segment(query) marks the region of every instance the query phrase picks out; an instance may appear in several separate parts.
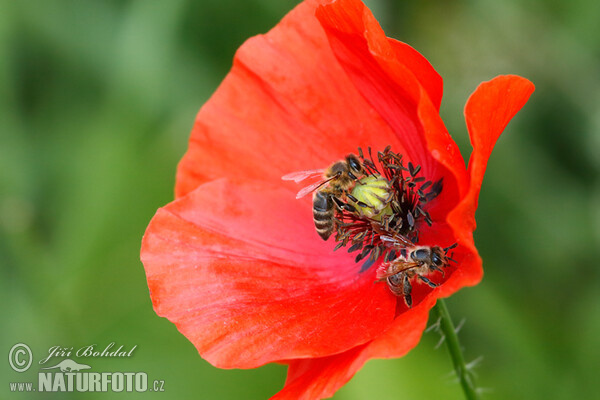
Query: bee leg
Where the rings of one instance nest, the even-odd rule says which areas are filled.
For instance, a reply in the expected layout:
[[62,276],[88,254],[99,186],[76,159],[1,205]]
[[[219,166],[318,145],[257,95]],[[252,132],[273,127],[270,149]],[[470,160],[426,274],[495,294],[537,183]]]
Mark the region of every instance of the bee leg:
[[363,185],[365,184],[361,182],[360,181],[352,172],[347,172],[348,176],[353,180],[357,182],[358,184]]
[[344,203],[342,203],[342,205],[340,207],[342,210],[347,211],[351,213],[356,213],[357,211],[355,207],[350,204]]
[[347,211],[352,213],[356,213],[356,208],[350,204],[345,203],[341,200],[335,196],[331,196],[332,199],[337,208],[341,211]]
[[418,278],[422,281],[426,283],[428,285],[433,288],[436,288],[438,285],[432,282],[432,281],[425,277],[421,275],[418,275]]
[[445,275],[445,271],[439,267],[434,265],[431,265],[430,268],[432,270],[438,271],[442,273],[442,276],[444,279]]
[[407,306],[410,308],[412,307],[412,295],[411,297],[412,287],[409,278],[407,274],[404,274],[403,279],[403,288],[404,300]]

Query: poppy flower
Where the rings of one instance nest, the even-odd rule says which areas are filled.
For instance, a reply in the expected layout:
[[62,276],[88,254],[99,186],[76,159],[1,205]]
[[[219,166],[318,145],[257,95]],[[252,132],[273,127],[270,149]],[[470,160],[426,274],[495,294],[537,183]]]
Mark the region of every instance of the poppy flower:
[[[194,344],[202,357],[219,368],[254,368],[274,361],[288,365],[286,386],[273,398],[307,399],[329,397],[353,376],[368,359],[401,357],[418,343],[436,299],[449,296],[460,288],[477,284],[482,278],[481,260],[473,243],[474,215],[487,162],[498,136],[531,95],[534,86],[522,77],[506,75],[481,84],[469,99],[464,112],[473,149],[467,169],[458,148],[447,131],[439,115],[443,81],[426,59],[409,45],[387,38],[370,11],[358,0],[319,1],[303,1],[267,34],[251,38],[237,50],[231,71],[197,116],[187,151],[178,167],[174,201],[159,209],[144,234],[141,253],[155,313],[169,319]],[[436,273],[437,287],[414,283],[412,308],[376,279],[383,256],[370,263],[356,262],[356,254],[340,250],[334,252],[335,238],[323,241],[316,232],[309,197],[297,200],[298,184],[280,179],[289,172],[323,168],[361,149],[384,150],[387,146],[429,182],[444,182],[437,194],[422,206],[428,217],[414,222],[419,245],[448,246],[458,242],[444,274]]]

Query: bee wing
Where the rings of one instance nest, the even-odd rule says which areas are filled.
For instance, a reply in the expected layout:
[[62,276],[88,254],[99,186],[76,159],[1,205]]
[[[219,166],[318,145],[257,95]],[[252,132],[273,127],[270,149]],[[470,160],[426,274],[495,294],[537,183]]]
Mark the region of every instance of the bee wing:
[[288,181],[292,180],[297,183],[311,177],[319,177],[323,176],[325,169],[317,169],[313,170],[299,171],[287,174],[282,177],[282,180]]
[[391,245],[398,245],[401,243],[399,242],[391,236],[385,235],[380,235],[380,237],[381,241]]
[[317,189],[321,186],[328,182],[334,178],[330,178],[325,180],[316,182],[310,185],[303,188],[297,193],[296,198],[297,199],[299,199],[303,197]]
[[399,273],[419,266],[420,264],[415,262],[403,261],[395,261],[388,264],[382,264],[378,269],[376,274],[377,282],[381,281]]

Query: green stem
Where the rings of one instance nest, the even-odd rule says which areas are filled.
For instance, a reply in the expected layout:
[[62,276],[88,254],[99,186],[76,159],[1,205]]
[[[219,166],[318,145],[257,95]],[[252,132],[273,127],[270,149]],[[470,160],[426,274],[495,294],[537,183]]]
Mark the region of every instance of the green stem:
[[438,313],[441,331],[442,331],[450,354],[453,362],[456,374],[463,389],[466,399],[471,400],[476,400],[480,399],[475,389],[472,375],[466,366],[455,328],[443,299],[438,299],[434,310]]

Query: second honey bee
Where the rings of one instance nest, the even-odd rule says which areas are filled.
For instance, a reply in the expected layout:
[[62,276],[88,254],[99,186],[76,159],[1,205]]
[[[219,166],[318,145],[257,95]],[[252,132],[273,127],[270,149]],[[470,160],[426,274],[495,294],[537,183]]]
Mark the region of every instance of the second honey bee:
[[398,248],[399,255],[393,260],[382,263],[377,271],[377,282],[386,280],[389,288],[395,296],[403,296],[405,302],[408,307],[412,307],[412,281],[415,277],[433,288],[439,286],[425,276],[434,271],[438,271],[444,274],[443,268],[446,267],[449,261],[455,261],[447,255],[449,250],[457,246],[456,243],[446,248],[438,246],[417,246],[401,235],[394,235],[393,237],[387,236],[382,236],[382,239],[391,243]]
[[308,178],[321,175],[323,179],[301,189],[296,196],[297,199],[302,198],[313,191],[313,218],[316,230],[319,235],[323,240],[327,240],[333,232],[335,223],[334,218],[334,209],[336,206],[340,209],[352,212],[356,212],[356,208],[344,200],[348,199],[355,202],[359,205],[368,206],[352,196],[350,192],[362,176],[365,175],[365,170],[361,161],[355,154],[348,154],[345,159],[335,162],[325,170],[321,169],[296,172],[283,176],[282,180],[293,180],[296,182],[300,182]]

